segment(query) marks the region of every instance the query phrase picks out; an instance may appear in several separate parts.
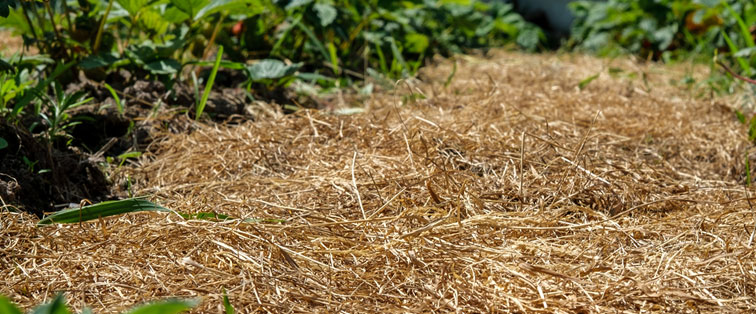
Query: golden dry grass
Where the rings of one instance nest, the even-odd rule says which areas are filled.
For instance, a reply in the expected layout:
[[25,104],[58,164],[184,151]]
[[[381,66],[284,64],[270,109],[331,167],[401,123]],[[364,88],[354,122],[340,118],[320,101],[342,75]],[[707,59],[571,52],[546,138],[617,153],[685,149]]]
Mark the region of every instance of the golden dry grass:
[[[368,112],[347,117],[309,110],[285,117],[259,103],[260,120],[237,126],[199,126],[189,134],[167,135],[154,144],[138,165],[117,174],[118,179],[134,178],[137,195],[148,195],[164,206],[183,212],[216,212],[243,218],[286,219],[285,224],[189,221],[172,214],[131,214],[94,223],[36,228],[34,219],[22,214],[2,212],[0,268],[5,284],[0,291],[27,308],[51,298],[55,291],[65,291],[76,309],[86,304],[102,312],[122,311],[136,303],[173,296],[204,298],[197,313],[220,313],[222,288],[226,288],[238,312],[415,313],[436,312],[659,313],[756,312],[755,210],[751,206],[753,189],[744,188],[744,158],[750,146],[743,126],[734,119],[731,99],[694,98],[692,93],[669,83],[688,72],[701,79],[707,68],[640,65],[627,60],[612,61],[580,56],[532,55],[502,52],[489,59],[461,56],[457,73],[448,89],[443,84],[452,67],[448,60],[423,71],[423,82],[400,83],[396,93],[377,94],[365,103]],[[602,70],[602,75],[583,90],[576,88],[579,81]],[[409,92],[424,94],[426,98],[410,102]],[[607,73],[610,67],[624,69],[614,78]]]

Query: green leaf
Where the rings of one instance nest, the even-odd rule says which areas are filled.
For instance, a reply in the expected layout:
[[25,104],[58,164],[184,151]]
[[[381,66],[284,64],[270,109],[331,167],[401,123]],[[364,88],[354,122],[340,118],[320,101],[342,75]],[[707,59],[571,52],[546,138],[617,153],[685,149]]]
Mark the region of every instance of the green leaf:
[[0,150],[1,150],[8,147],[8,143],[4,138],[0,137]]
[[70,314],[70,312],[65,304],[65,300],[62,293],[58,293],[54,300],[50,303],[39,306],[33,310],[32,314]]
[[581,91],[583,89],[588,85],[594,80],[600,76],[600,72],[596,74],[591,76],[579,82],[578,86]]
[[285,6],[285,10],[289,10],[306,5],[314,1],[312,0],[292,0]]
[[202,97],[201,101],[197,104],[196,111],[196,115],[195,119],[198,120],[201,116],[207,101],[213,85],[222,58],[223,52],[223,46],[219,46],[215,62],[205,87]]
[[[4,59],[0,58],[0,72],[4,72],[15,73],[15,67],[6,61]],[[0,4],[0,9],[2,5],[3,4]]]
[[319,17],[321,26],[325,27],[329,25],[336,19],[337,15],[337,11],[335,7],[330,4],[322,3],[316,3],[313,7]]
[[223,303],[226,314],[234,314],[235,312],[234,308],[233,307],[230,303],[226,290],[224,288],[223,295]]
[[265,59],[247,67],[248,74],[253,81],[257,81],[263,79],[276,79],[292,75],[301,67],[301,63],[287,65],[281,61],[273,59]]
[[210,4],[205,6],[198,11],[194,17],[194,20],[199,20],[203,18],[208,15],[212,14],[219,11],[225,10],[235,12],[243,12],[249,16],[256,15],[254,14],[259,12],[263,9],[258,6],[247,7],[245,1],[231,0],[214,0],[210,2]]
[[181,66],[179,62],[173,59],[164,59],[156,61],[145,64],[145,69],[149,71],[154,74],[175,74],[180,70]]
[[22,314],[22,312],[6,297],[2,295],[0,295],[0,313],[13,314]]
[[171,4],[172,4],[177,8],[186,14],[193,19],[201,9],[208,5],[210,1],[204,0],[171,0]]
[[112,201],[107,201],[92,205],[82,207],[81,209],[77,208],[65,209],[48,216],[38,222],[37,226],[47,225],[55,223],[75,223],[116,215],[133,212],[148,211],[170,211],[170,210],[143,199],[135,198]]
[[79,62],[79,66],[83,69],[91,69],[101,67],[109,66],[120,60],[119,56],[115,53],[111,52],[105,52],[95,55],[91,55],[85,58]]
[[129,314],[168,314],[181,313],[186,311],[198,305],[200,301],[194,300],[177,300],[169,300],[157,302],[137,307],[126,313]]
[[414,53],[419,54],[425,52],[429,45],[429,38],[423,34],[415,33],[410,33],[405,36],[405,47],[409,53]]
[[13,0],[0,0],[0,17],[6,18],[9,16],[11,7],[14,7],[14,3]]
[[103,83],[103,84],[110,93],[112,97],[113,97],[116,104],[117,109],[120,114],[124,114],[124,108],[117,93],[116,92],[109,84],[105,83]]

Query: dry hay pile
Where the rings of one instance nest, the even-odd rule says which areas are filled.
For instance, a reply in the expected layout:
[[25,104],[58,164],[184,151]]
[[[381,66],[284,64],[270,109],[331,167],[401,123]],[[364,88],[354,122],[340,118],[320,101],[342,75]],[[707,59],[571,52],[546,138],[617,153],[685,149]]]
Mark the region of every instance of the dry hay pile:
[[[87,304],[99,311],[123,310],[136,303],[173,296],[203,298],[199,312],[221,312],[221,291],[227,288],[233,305],[241,312],[591,312],[756,312],[755,213],[744,185],[744,157],[749,146],[744,128],[736,121],[725,100],[694,98],[691,92],[669,85],[669,80],[683,77],[679,69],[581,57],[500,53],[490,60],[464,58],[448,88],[443,83],[453,67],[448,60],[423,72],[424,83],[400,83],[396,94],[376,95],[367,102],[368,113],[345,116],[309,111],[236,126],[204,126],[192,133],[166,136],[137,167],[120,175],[133,178],[137,195],[149,195],[165,206],[183,212],[215,212],[242,218],[268,219],[258,222],[187,220],[173,214],[132,214],[89,224],[36,228],[31,217],[3,212],[2,292],[28,308],[63,289],[75,307]],[[600,71],[604,74],[581,91],[577,87],[579,81]],[[615,77],[608,75],[609,67],[624,69]]]

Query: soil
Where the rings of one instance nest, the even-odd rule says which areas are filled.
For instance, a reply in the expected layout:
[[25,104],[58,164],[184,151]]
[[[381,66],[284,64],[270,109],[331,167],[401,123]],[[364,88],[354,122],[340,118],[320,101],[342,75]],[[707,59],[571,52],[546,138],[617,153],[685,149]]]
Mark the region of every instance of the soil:
[[14,208],[42,217],[43,213],[53,211],[58,203],[67,206],[69,202],[77,203],[85,198],[93,202],[102,201],[110,198],[110,185],[103,172],[95,159],[89,158],[75,149],[63,150],[48,147],[29,133],[3,121],[0,125],[0,136],[8,141],[8,147],[0,151],[0,199]]

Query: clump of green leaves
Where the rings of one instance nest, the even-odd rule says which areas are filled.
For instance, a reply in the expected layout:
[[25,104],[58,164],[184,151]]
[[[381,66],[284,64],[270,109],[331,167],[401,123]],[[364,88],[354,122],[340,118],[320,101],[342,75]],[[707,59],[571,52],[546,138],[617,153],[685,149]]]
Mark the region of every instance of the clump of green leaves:
[[[125,313],[134,314],[166,314],[183,313],[195,307],[199,304],[198,300],[191,300],[169,299],[167,300],[151,303],[135,307]],[[36,314],[71,314],[72,312],[65,303],[65,299],[62,293],[59,293],[50,303],[44,304],[37,307],[32,311]],[[0,313],[9,314],[22,314],[21,310],[12,303],[7,297],[0,295]],[[80,313],[92,313],[91,309],[86,308]]]
[[577,1],[569,4],[575,15],[572,34],[568,47],[574,49],[592,51],[604,55],[613,55],[629,53],[656,60],[671,60],[699,56],[712,56],[715,49],[732,48],[728,41],[741,44],[741,48],[752,36],[745,25],[754,25],[756,21],[756,5],[751,1],[728,0],[722,1],[665,0],[653,1],[608,0],[606,1]]

